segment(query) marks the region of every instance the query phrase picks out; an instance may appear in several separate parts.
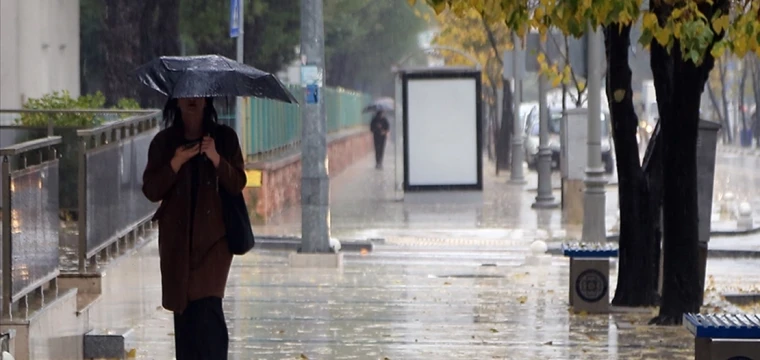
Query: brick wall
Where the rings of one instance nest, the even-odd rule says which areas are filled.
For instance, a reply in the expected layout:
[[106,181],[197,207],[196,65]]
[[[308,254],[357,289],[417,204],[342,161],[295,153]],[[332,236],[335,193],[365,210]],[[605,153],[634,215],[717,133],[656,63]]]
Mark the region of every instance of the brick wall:
[[[251,217],[258,222],[266,222],[271,216],[284,209],[300,202],[301,168],[300,153],[273,160],[265,160],[247,164],[247,169],[256,169],[261,171],[261,186],[246,188],[244,193]],[[370,132],[362,130],[349,131],[328,137],[328,170],[331,177],[335,176],[356,162],[369,154],[372,150],[372,138]]]

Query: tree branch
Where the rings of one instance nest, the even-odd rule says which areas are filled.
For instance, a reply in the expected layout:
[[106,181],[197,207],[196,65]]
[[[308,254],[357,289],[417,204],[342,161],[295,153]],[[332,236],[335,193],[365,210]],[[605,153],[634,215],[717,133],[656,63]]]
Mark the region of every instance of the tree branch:
[[483,13],[481,13],[480,17],[488,38],[490,44],[496,55],[495,57],[501,66],[503,66],[503,61],[499,55],[499,51],[496,39],[494,34],[487,22]]

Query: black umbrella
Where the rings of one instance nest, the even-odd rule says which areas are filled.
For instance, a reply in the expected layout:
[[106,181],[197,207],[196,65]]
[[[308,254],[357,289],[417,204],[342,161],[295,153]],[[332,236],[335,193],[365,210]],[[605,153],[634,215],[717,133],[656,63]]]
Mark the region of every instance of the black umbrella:
[[185,57],[163,56],[143,65],[136,70],[136,74],[143,84],[171,98],[216,97],[239,96],[251,96],[298,104],[297,100],[274,75],[268,73],[219,55],[186,56]]

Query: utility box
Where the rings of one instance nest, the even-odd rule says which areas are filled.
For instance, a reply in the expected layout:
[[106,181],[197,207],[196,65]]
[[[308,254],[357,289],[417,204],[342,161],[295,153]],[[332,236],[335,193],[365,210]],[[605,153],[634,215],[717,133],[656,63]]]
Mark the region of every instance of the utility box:
[[588,108],[575,108],[567,109],[563,115],[560,128],[561,135],[560,156],[560,167],[562,178],[562,207],[563,217],[566,223],[583,224],[584,200],[584,180],[587,163],[588,139]]

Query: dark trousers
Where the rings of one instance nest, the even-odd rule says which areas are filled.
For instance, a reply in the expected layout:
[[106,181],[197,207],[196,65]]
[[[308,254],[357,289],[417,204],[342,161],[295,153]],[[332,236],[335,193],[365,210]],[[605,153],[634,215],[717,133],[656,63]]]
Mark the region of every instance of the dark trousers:
[[384,135],[374,134],[373,139],[374,137],[374,143],[376,159],[376,165],[380,166],[382,164],[383,158],[386,142],[386,136]]
[[228,349],[229,337],[222,307],[222,298],[209,297],[190,302],[182,314],[174,313],[175,342],[176,360],[226,360],[228,356]]

